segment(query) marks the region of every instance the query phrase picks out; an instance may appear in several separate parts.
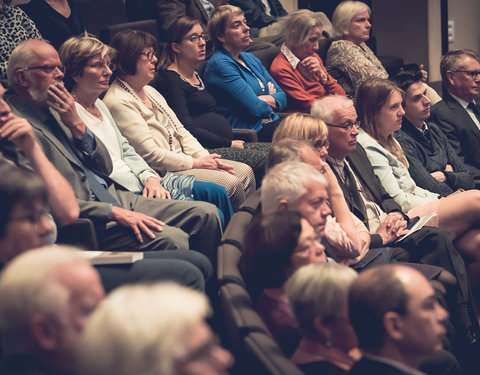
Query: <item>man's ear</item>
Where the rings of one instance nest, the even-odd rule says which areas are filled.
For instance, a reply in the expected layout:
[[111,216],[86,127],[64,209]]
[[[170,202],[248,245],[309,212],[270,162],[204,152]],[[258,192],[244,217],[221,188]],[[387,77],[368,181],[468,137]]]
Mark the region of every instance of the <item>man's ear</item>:
[[26,79],[26,74],[24,70],[20,69],[18,69],[15,73],[16,79],[19,86],[24,87],[28,87],[30,86],[30,82]]
[[287,211],[289,207],[288,208],[288,203],[285,199],[281,199],[277,204],[277,211]]
[[61,327],[58,322],[56,322],[54,318],[46,316],[45,314],[35,314],[30,322],[30,328],[33,340],[39,348],[48,351],[53,350],[57,348],[59,344],[58,340]]
[[454,76],[454,72],[452,71],[446,71],[446,77],[447,81],[450,86],[455,86],[455,81],[453,77]]
[[404,335],[403,333],[404,325],[402,316],[395,312],[388,312],[384,315],[383,320],[384,328],[386,332],[386,336],[395,341],[399,341],[403,339]]

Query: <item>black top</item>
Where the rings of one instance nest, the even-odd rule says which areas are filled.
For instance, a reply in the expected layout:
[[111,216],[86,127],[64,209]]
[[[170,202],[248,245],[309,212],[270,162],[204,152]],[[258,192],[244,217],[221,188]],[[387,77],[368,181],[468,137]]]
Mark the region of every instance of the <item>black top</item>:
[[305,364],[296,364],[302,371],[306,375],[343,375],[348,372],[329,362],[325,361],[318,361],[314,362]]
[[55,10],[44,0],[31,0],[28,4],[20,6],[35,23],[37,28],[45,39],[49,40],[54,47],[58,50],[62,43],[69,38],[84,33],[85,28],[79,12],[73,0],[68,0],[71,10],[71,14],[69,18],[66,18]]
[[216,113],[216,102],[213,96],[204,88],[203,90],[183,80],[177,72],[169,70],[163,70],[158,72],[155,78],[150,84],[165,97],[169,105],[185,128],[206,148],[230,147],[233,136],[231,125],[225,117]]

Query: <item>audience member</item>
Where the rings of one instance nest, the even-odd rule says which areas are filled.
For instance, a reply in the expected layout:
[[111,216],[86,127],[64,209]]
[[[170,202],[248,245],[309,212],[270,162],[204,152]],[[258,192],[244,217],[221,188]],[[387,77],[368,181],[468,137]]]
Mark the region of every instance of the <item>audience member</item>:
[[287,15],[286,11],[279,0],[230,0],[229,3],[240,8],[244,12],[247,22],[251,28],[252,37],[260,36],[261,37],[271,36],[281,34],[281,26],[278,24],[279,18]]
[[0,278],[0,332],[5,358],[2,368],[2,373],[9,374],[73,374],[74,351],[89,314],[93,311],[103,298],[104,291],[97,273],[87,260],[75,252],[61,247],[32,250],[18,256],[3,271]]
[[[338,83],[342,86],[349,97],[353,98],[362,82],[374,78],[388,78],[388,74],[381,63],[371,50],[365,43],[370,37],[370,31],[371,27],[370,18],[371,12],[369,6],[361,1],[343,1],[336,8],[333,15],[332,20],[335,36],[341,39],[332,42],[327,54],[326,65],[327,69],[332,76],[337,79]],[[427,86],[427,95],[434,104],[442,99],[434,90]],[[425,82],[428,75],[426,71],[422,71],[424,75]]]
[[[469,291],[464,262],[453,245],[453,235],[433,227],[426,226],[399,240],[397,234],[411,220],[402,211],[400,206],[388,194],[375,174],[363,148],[357,144],[358,128],[357,114],[352,102],[343,96],[330,96],[317,101],[312,108],[312,114],[325,122],[329,128],[328,140],[330,144],[328,162],[336,175],[351,211],[364,222],[370,232],[374,233],[380,225],[385,225],[387,230],[392,234],[392,242],[396,239],[396,245],[403,250],[396,253],[396,260],[441,266],[453,274],[457,280],[456,297],[452,299],[453,305],[452,312],[461,340],[470,343],[476,343],[478,339],[477,323],[469,295]],[[383,242],[381,236],[373,235],[371,243],[381,247]]]
[[76,109],[80,117],[97,138],[105,144],[113,163],[113,170],[109,177],[118,184],[133,192],[147,197],[164,199],[171,198],[170,190],[175,200],[201,200],[216,204],[222,223],[228,222],[232,214],[232,210],[229,197],[223,186],[207,182],[197,182],[193,176],[178,175],[168,172],[163,180],[141,157],[120,133],[108,109],[98,96],[108,88],[111,71],[111,60],[114,56],[114,50],[96,39],[90,37],[74,38],[67,39],[58,52],[66,70],[65,82],[75,100]]
[[253,55],[242,51],[250,42],[249,28],[241,9],[230,5],[224,5],[216,9],[209,22],[208,29],[214,44],[215,52],[206,67],[204,77],[207,87],[217,100],[217,112],[225,116],[234,128],[248,128],[256,130],[260,141],[271,141],[273,133],[278,123],[279,117],[276,111],[284,109],[286,102],[286,96],[282,89],[278,86],[257,57]]
[[22,5],[22,8],[33,21],[43,37],[47,40],[58,50],[62,43],[70,37],[85,34],[86,32],[81,16],[74,0],[31,0],[26,4]]
[[[411,70],[400,72],[393,80],[402,91],[404,113],[401,130],[395,133],[395,137],[403,149],[409,165],[408,169],[411,176],[418,186],[425,189],[444,196],[451,194],[455,191],[462,189],[468,190],[475,187],[472,175],[465,166],[463,162],[453,149],[448,140],[437,124],[428,120],[430,116],[431,102],[425,95],[426,91],[421,72]],[[478,181],[480,176],[476,176]]]
[[33,21],[18,7],[10,4],[12,0],[0,0],[0,80],[7,80],[7,65],[9,57],[14,48],[23,41],[30,39],[41,39],[42,37],[40,33],[37,29]]
[[[111,161],[103,144],[93,136],[76,112],[73,98],[60,82],[63,77],[61,62],[57,52],[52,46],[42,41],[30,40],[20,44],[12,53],[8,67],[9,85],[14,88],[16,94],[8,99],[14,113],[24,117],[33,125],[37,138],[47,156],[73,187],[80,209],[81,216],[93,219],[97,225],[100,248],[114,250],[140,250],[168,248],[189,248],[188,241],[190,234],[193,247],[201,250],[208,254],[214,254],[221,232],[217,211],[213,206],[196,202],[169,201],[138,197],[132,193],[116,188],[107,177],[111,172]],[[33,70],[28,67],[41,65],[41,69]],[[49,109],[56,113],[57,119],[53,116]],[[149,216],[141,212],[150,213],[156,217]]]
[[[157,0],[156,3],[158,14],[158,19],[161,32],[167,32],[169,25],[179,18],[187,16],[200,22],[202,27],[206,27],[211,16],[216,7],[227,4],[229,0]],[[261,50],[260,54],[267,53],[265,54],[275,53],[278,49],[277,45],[281,45],[283,39],[277,35],[272,37],[254,38],[251,43],[245,50],[251,52]],[[206,55],[208,59],[212,52],[211,44],[206,40]],[[163,41],[163,34],[158,38]]]
[[416,373],[420,363],[442,348],[442,342],[446,332],[445,323],[449,313],[439,305],[435,298],[433,289],[426,279],[417,271],[405,266],[395,265],[384,265],[367,270],[361,273],[351,286],[348,301],[349,314],[351,323],[357,335],[360,348],[363,352],[363,358],[355,364],[349,374],[364,374],[371,373],[394,374],[411,374]]
[[196,69],[198,64],[205,60],[205,52],[206,42],[209,38],[199,21],[186,17],[182,17],[172,22],[167,31],[167,44],[163,51],[159,64],[160,70],[150,85],[157,89],[165,98],[170,106],[186,129],[205,147],[209,148],[210,152],[217,153],[228,159],[245,163],[253,169],[257,183],[261,183],[264,173],[264,166],[270,145],[266,143],[245,143],[241,140],[235,139],[231,126],[225,116],[215,113],[216,102],[213,96],[209,93]]
[[452,147],[465,163],[465,167],[471,172],[474,177],[480,176],[480,149],[478,145],[480,138],[480,103],[478,97],[480,93],[480,58],[476,52],[464,49],[455,49],[447,52],[441,60],[440,69],[442,77],[442,82],[446,90],[444,99],[432,108],[431,115],[431,120],[437,124],[447,137]]
[[285,20],[283,32],[287,41],[282,45],[280,54],[274,60],[270,69],[272,76],[287,94],[288,110],[293,111],[309,111],[314,101],[328,95],[334,94],[345,95],[345,91],[327,71],[321,59],[317,53],[318,49],[318,42],[322,35],[322,23],[318,14],[304,9],[288,15]]
[[[72,211],[70,220],[75,219],[74,212],[78,217],[78,207],[71,188],[59,173],[52,167],[45,166],[43,170],[38,171],[38,176],[22,167],[18,167],[2,161],[0,165],[0,173],[10,178],[0,181],[0,269],[19,254],[31,249],[52,243],[54,225],[49,212],[60,222],[60,216],[65,220],[66,212]],[[144,281],[172,280],[195,289],[203,290],[206,282],[212,275],[212,266],[206,257],[196,251],[164,250],[162,251],[150,251],[143,254],[144,258],[131,264],[111,265],[102,265],[97,267],[106,291],[110,290],[121,284]],[[56,186],[63,187],[65,191],[58,191]],[[33,132],[30,125],[25,121],[28,126],[33,138]],[[43,182],[44,177],[50,179],[48,183]],[[56,203],[49,206],[50,202]]]
[[205,321],[210,312],[207,299],[204,295],[170,283],[161,284],[128,286],[119,289],[110,294],[92,314],[86,323],[84,332],[79,342],[77,353],[78,374],[101,375],[129,375],[133,374],[142,375],[152,374],[173,375],[226,374],[228,369],[233,363],[233,358],[230,353],[218,345],[214,335]]
[[320,242],[316,232],[306,219],[302,218],[300,213],[296,211],[283,211],[280,212],[256,216],[249,226],[246,233],[242,262],[246,280],[253,294],[257,296],[261,292],[256,304],[257,310],[275,339],[286,355],[290,356],[298,345],[300,334],[285,293],[285,283],[291,274],[301,267],[308,264],[326,262],[327,258],[324,252],[324,247]]
[[362,146],[375,172],[389,196],[393,198],[410,217],[421,216],[432,214],[436,215],[426,223],[453,233],[456,237],[456,248],[464,254],[480,263],[480,253],[477,244],[480,239],[480,233],[476,228],[480,222],[480,191],[476,190],[465,191],[439,199],[440,195],[418,187],[410,176],[408,170],[409,164],[401,147],[392,134],[401,128],[404,111],[402,107],[403,99],[399,88],[389,81],[377,79],[362,83],[357,93],[356,106],[361,127],[359,131],[358,140]]
[[191,134],[183,126],[160,93],[147,84],[153,79],[155,71],[157,42],[151,34],[135,30],[126,30],[115,35],[110,44],[117,50],[116,58],[118,75],[105,96],[104,101],[121,132],[147,163],[162,174],[171,171],[194,176],[199,180],[217,183],[225,187],[232,201],[232,207],[236,210],[255,189],[255,180],[252,169],[245,164],[223,159],[217,154],[209,154]]
[[298,324],[302,337],[292,359],[306,375],[338,375],[346,373],[360,357],[360,353],[357,348],[357,339],[349,320],[347,303],[349,287],[357,276],[356,272],[344,266],[333,263],[313,264],[303,267],[295,272],[286,283],[286,291],[289,302]]

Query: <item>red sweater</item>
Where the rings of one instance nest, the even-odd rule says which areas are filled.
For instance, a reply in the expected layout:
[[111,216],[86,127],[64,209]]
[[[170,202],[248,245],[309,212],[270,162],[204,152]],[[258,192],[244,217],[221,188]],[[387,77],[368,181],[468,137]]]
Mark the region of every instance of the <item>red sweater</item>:
[[274,60],[270,69],[270,73],[279,86],[284,90],[287,95],[287,106],[286,111],[292,112],[301,111],[299,112],[309,111],[314,101],[328,95],[347,95],[342,87],[338,84],[336,80],[328,74],[321,59],[316,53],[312,55],[319,60],[321,67],[328,76],[328,80],[324,86],[317,76],[314,81],[308,80],[300,73],[298,69],[294,69],[283,53],[279,53]]

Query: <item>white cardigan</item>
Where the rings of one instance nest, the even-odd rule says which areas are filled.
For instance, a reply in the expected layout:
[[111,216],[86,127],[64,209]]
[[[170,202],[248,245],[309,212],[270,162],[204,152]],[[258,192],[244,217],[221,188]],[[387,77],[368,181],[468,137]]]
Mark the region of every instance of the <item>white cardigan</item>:
[[[162,105],[167,115],[171,119],[175,127],[169,126],[170,133],[174,135],[173,150],[170,150],[169,139],[169,133],[165,127],[167,123],[160,123],[152,110],[148,108],[134,95],[128,92],[120,86],[116,79],[107,92],[103,100],[110,112],[122,134],[150,166],[163,174],[167,171],[179,171],[193,168],[193,159],[199,158],[209,154],[189,131],[185,129],[162,95],[152,87],[148,86],[143,88],[150,99]],[[134,90],[123,81],[131,93]]]

